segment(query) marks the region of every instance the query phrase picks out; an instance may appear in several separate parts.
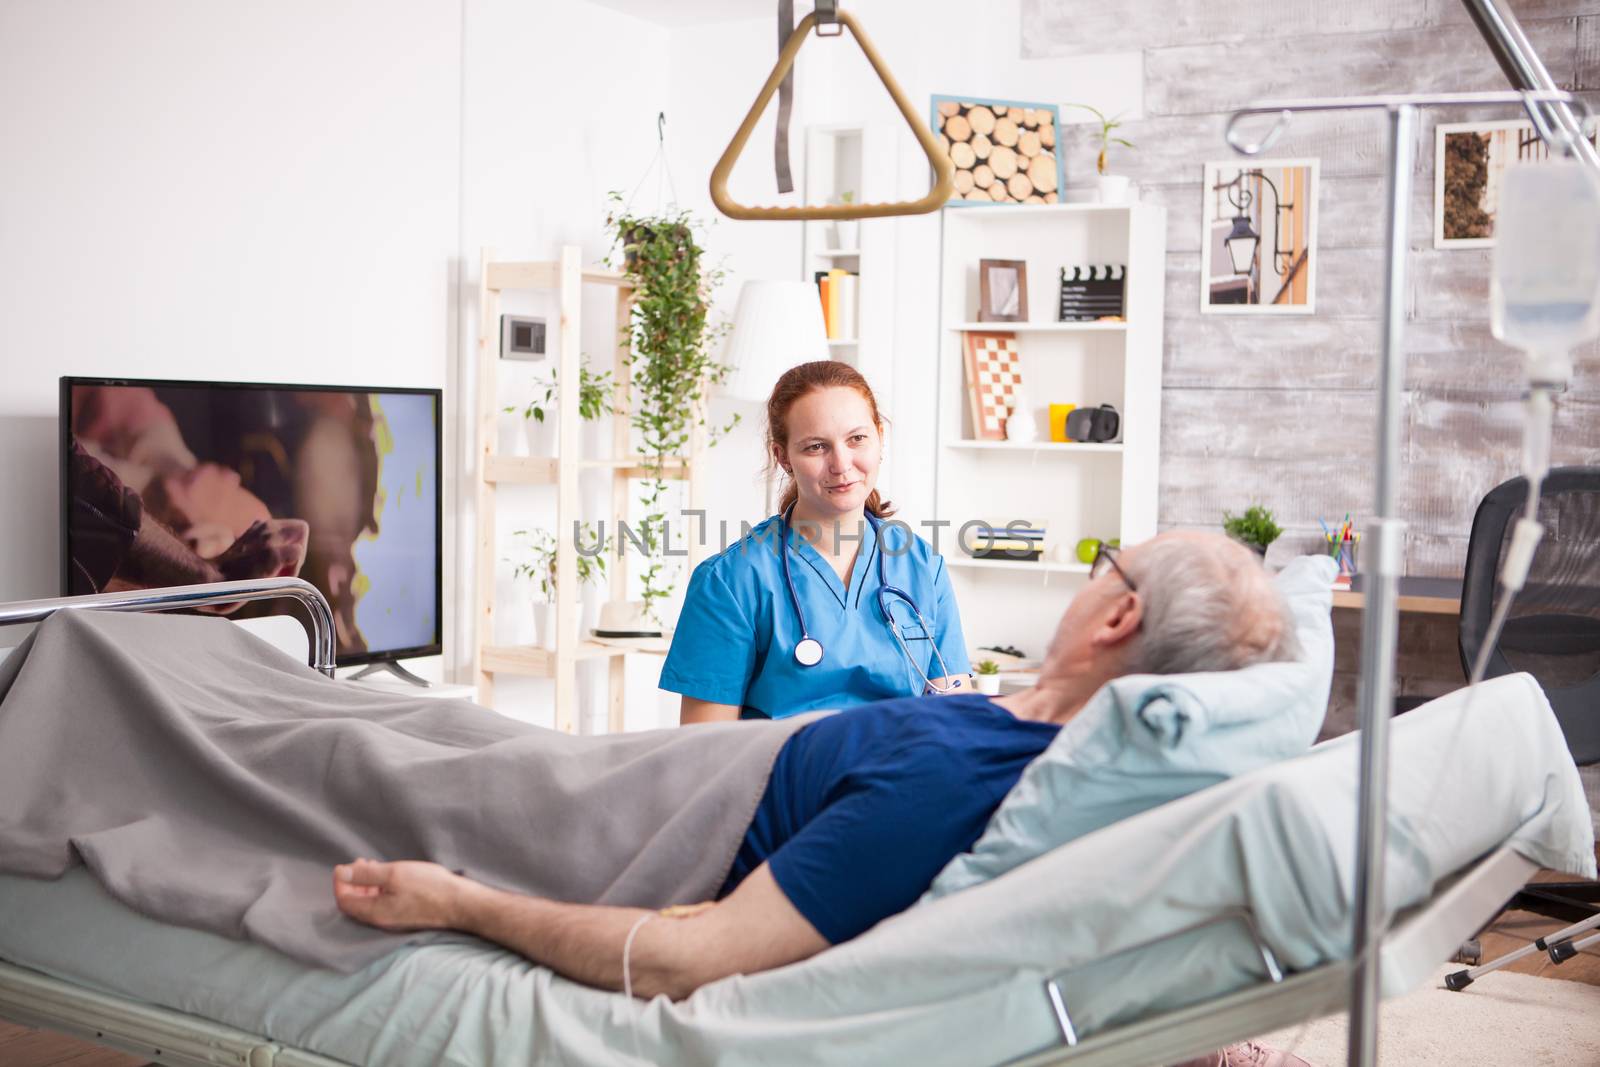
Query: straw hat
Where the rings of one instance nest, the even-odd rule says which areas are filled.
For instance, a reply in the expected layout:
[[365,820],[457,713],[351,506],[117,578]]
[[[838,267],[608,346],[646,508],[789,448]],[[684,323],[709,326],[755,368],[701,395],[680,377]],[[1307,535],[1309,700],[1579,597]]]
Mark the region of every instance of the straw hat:
[[643,601],[608,601],[601,604],[598,626],[590,633],[596,642],[614,646],[661,653],[668,652],[670,641],[659,625],[646,616]]

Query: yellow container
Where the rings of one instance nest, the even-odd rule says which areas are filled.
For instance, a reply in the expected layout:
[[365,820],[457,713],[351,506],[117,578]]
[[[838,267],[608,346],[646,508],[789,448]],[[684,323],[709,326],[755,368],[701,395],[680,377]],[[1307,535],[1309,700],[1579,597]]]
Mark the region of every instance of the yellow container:
[[1049,437],[1051,441],[1064,443],[1071,441],[1066,432],[1067,415],[1078,405],[1069,403],[1064,404],[1050,403],[1048,409]]

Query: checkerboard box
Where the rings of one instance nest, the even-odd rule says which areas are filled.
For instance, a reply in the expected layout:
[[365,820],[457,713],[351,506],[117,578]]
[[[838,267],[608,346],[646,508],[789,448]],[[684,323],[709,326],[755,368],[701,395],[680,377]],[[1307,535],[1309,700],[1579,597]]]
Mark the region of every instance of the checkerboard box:
[[1019,352],[1015,333],[1009,332],[967,331],[964,338],[966,378],[973,440],[1006,440],[1006,422],[1012,412],[1021,382]]

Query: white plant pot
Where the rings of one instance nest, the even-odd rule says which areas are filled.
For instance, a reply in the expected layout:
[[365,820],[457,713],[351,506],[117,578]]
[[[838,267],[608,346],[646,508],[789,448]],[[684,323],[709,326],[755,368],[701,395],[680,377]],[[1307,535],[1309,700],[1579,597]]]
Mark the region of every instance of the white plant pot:
[[532,608],[535,632],[535,646],[549,651],[556,651],[556,605],[552,603],[534,602]]
[[527,454],[528,443],[523,420],[519,412],[500,412],[496,426],[496,454],[504,456],[519,456]]
[[1109,204],[1121,204],[1129,202],[1130,196],[1130,179],[1123,175],[1102,175],[1098,176],[1097,182],[1099,202]]
[[525,419],[525,429],[528,451],[528,455],[536,457],[549,457],[557,455],[559,434],[559,414],[552,410],[547,410],[543,421],[533,418]]
[[851,250],[859,248],[859,220],[838,220],[833,223],[833,247],[837,250]]
[[977,690],[980,694],[993,696],[999,694],[1000,686],[1000,678],[998,674],[975,674],[974,677]]

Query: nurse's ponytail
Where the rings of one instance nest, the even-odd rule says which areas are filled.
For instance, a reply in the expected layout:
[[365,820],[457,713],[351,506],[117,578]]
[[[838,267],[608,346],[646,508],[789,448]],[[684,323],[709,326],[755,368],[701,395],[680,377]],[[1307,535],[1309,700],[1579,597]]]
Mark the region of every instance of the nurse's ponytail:
[[[865,399],[880,435],[887,423],[880,413],[873,393],[865,378],[848,364],[833,359],[824,359],[799,364],[784,373],[777,382],[767,404],[767,461],[769,471],[775,469],[774,447],[778,445],[788,446],[788,413],[795,402],[816,390],[839,387],[855,389]],[[893,504],[883,500],[875,488],[864,503],[866,512],[878,518],[886,518],[894,514]],[[779,503],[779,513],[786,513],[798,498],[798,490],[790,477],[785,482]]]

